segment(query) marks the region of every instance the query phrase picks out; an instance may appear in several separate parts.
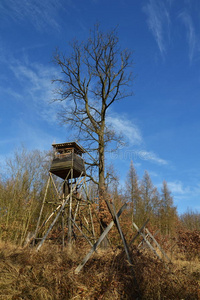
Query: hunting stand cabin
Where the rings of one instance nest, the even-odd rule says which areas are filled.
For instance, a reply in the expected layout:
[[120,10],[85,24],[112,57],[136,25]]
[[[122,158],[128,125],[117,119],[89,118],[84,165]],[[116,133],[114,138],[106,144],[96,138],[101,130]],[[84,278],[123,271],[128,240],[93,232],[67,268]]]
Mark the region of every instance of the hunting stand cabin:
[[[71,142],[69,143],[53,144],[54,153],[54,157],[50,168],[50,172],[61,178],[65,180],[67,176],[73,178],[78,178],[82,173],[82,176],[85,176],[85,168],[84,161],[81,154],[85,153],[85,152],[81,146],[80,146],[75,142]],[[68,173],[70,172],[71,174]]]

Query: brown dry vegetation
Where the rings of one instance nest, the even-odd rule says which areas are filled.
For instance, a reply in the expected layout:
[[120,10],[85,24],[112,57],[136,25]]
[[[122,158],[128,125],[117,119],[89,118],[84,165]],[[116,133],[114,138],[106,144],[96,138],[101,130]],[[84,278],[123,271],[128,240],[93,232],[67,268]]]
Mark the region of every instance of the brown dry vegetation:
[[[110,187],[107,199],[111,206],[114,202],[117,212],[126,201],[128,205],[120,217],[120,225],[128,244],[136,233],[132,220],[140,228],[147,219],[149,219],[148,230],[155,235],[158,242],[172,260],[173,264],[165,264],[157,259],[152,252],[138,246],[142,240],[141,236],[136,240],[130,250],[130,254],[133,266],[128,263],[127,258],[123,250],[123,244],[116,226],[113,227],[108,236],[110,248],[105,251],[100,250],[91,257],[78,275],[74,272],[90,248],[75,227],[73,229],[75,238],[72,251],[61,251],[62,238],[61,229],[61,219],[49,235],[39,253],[33,248],[22,249],[21,245],[25,245],[27,234],[35,231],[46,187],[46,175],[48,168],[48,161],[44,170],[40,170],[37,166],[41,166],[46,156],[38,152],[30,153],[23,152],[16,154],[16,158],[11,166],[11,172],[12,176],[0,181],[0,300],[13,299],[53,299],[57,300],[72,299],[129,299],[160,300],[187,299],[196,300],[200,299],[200,246],[199,213],[189,212],[180,217],[177,214],[173,203],[173,199],[164,182],[161,196],[153,185],[147,172],[140,184],[132,163],[128,184],[124,194],[119,192],[115,185]],[[92,244],[100,235],[100,229],[99,218],[106,226],[112,218],[103,199],[101,206],[95,197],[96,191],[91,185],[89,199],[92,199],[91,211],[92,211],[95,235],[91,235],[91,221],[85,222],[82,214],[89,220],[89,214],[82,205],[76,219],[76,223],[91,240]],[[56,207],[47,205],[44,210],[43,222]],[[52,201],[56,200],[50,188],[47,199]],[[67,239],[67,227],[64,234]]]
[[39,253],[30,248],[25,250],[7,243],[1,243],[0,248],[0,299],[4,300],[9,299],[32,299],[36,300],[59,299],[140,299],[148,300],[165,299],[188,299],[195,300],[200,299],[200,263],[198,258],[196,261],[186,261],[183,255],[177,256],[173,264],[165,265],[146,250],[142,252],[134,247],[131,251],[131,256],[135,266],[130,266],[126,259],[124,252],[120,249],[104,251],[100,250],[92,256],[80,273],[77,275],[73,274],[75,269],[89,249],[85,246],[78,246],[70,251],[61,251],[59,247],[46,243]]

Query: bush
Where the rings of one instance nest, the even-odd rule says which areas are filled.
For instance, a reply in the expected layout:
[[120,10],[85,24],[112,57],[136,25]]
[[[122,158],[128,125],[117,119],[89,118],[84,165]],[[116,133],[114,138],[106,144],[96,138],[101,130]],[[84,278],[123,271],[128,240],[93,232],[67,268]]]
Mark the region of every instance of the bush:
[[195,231],[187,230],[179,230],[177,239],[177,243],[180,251],[185,254],[186,258],[189,260],[197,258],[200,259],[200,231],[194,230]]

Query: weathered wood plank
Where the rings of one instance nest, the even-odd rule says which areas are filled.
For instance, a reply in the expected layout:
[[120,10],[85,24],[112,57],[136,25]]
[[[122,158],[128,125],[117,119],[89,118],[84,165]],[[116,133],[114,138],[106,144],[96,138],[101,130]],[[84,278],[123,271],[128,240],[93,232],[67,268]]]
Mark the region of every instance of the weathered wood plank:
[[73,219],[72,220],[72,221],[75,226],[80,232],[84,237],[90,245],[90,246],[94,246],[93,245],[89,239],[88,238],[83,232]]
[[149,221],[149,219],[147,219],[147,220],[143,225],[138,231],[137,233],[132,239],[129,243],[129,247],[131,245],[140,234],[143,230]]
[[[85,257],[83,260],[75,270],[75,274],[78,274],[94,252],[106,236],[113,226],[114,224],[114,220],[112,220],[101,235],[98,240],[93,246],[89,252]],[[126,202],[121,208],[117,214],[117,217],[119,217],[125,209],[127,206]]]
[[[157,257],[161,260],[162,260],[162,259],[154,248],[149,242],[146,238],[145,235],[145,233],[144,235],[141,231],[140,234],[143,238],[149,247]],[[133,226],[135,227],[138,232],[139,230],[139,229],[135,223],[133,221]]]
[[122,240],[124,246],[125,252],[127,256],[127,258],[130,264],[132,264],[132,261],[130,257],[128,246],[124,235],[121,228],[118,217],[116,213],[116,212],[115,208],[114,203],[112,203],[114,216],[114,221],[116,225]]
[[73,174],[73,178],[79,177],[82,171],[83,177],[85,174],[85,167],[83,158],[78,155],[74,153],[69,153],[71,154],[66,154],[63,156],[57,157],[53,159],[50,169],[50,172],[64,179],[67,175],[67,172],[71,169],[75,170],[74,171]]
[[29,240],[29,245],[33,240],[33,245],[35,242],[35,240],[34,240],[37,236],[38,232],[41,219],[43,211],[46,198],[48,189],[50,183],[50,179],[51,179],[50,175],[49,175],[46,188],[43,200],[42,205],[39,216],[38,221],[36,227],[36,229],[34,235],[31,240],[30,242]]
[[146,231],[151,238],[155,243],[163,255],[165,257],[166,257],[169,262],[171,262],[171,260],[170,259],[161,247],[154,237],[149,231],[146,227],[145,229]]
[[[55,218],[51,224],[49,228],[46,233],[42,239],[42,240],[38,246],[37,249],[38,252],[39,250],[49,234],[59,217],[61,213],[65,207],[69,199],[70,195],[70,193],[66,198],[57,214]],[[76,186],[82,182],[84,178],[83,177],[80,181],[80,178],[82,174],[81,174],[78,181],[77,181],[72,190],[72,193],[76,188]]]
[[[140,242],[140,244],[138,245],[138,249],[141,246],[142,249],[144,247],[144,245],[142,245],[144,241],[144,239]],[[156,231],[156,233],[153,235],[154,236],[154,239],[156,235],[158,234],[159,231],[160,231],[159,229]],[[147,238],[150,237],[151,240],[150,241],[151,242],[152,239],[151,239],[151,237],[148,235],[148,232],[146,236]],[[145,230],[147,229],[145,228]],[[142,246],[141,245],[142,245]]]

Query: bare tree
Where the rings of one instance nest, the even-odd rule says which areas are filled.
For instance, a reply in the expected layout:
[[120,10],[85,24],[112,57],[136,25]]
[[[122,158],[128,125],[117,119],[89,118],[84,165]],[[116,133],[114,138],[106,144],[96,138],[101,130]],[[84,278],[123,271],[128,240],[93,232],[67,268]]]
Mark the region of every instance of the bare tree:
[[136,224],[137,223],[136,216],[140,213],[138,212],[140,205],[141,207],[141,198],[139,184],[138,176],[132,160],[131,159],[130,167],[128,172],[127,177],[125,184],[126,188],[126,197],[129,201],[130,206],[132,210],[132,215],[135,220]]
[[152,224],[156,224],[156,219],[155,217],[157,216],[159,207],[160,197],[159,193],[157,189],[153,184],[151,179],[149,173],[145,170],[143,177],[141,181],[140,188],[141,203],[140,212],[141,217],[140,219],[143,223],[146,219],[150,218]]
[[172,234],[175,229],[175,225],[177,221],[177,213],[176,208],[174,205],[173,196],[172,198],[171,192],[168,187],[167,183],[164,179],[163,184],[161,191],[162,192],[161,197],[160,209],[161,227],[162,233],[166,234]]
[[61,77],[53,80],[58,86],[56,93],[56,101],[64,101],[62,108],[62,121],[72,126],[81,142],[86,142],[87,147],[91,152],[94,158],[90,165],[98,168],[98,179],[92,178],[98,185],[101,193],[105,186],[105,150],[107,145],[112,141],[116,141],[119,137],[107,121],[107,113],[109,108],[113,103],[130,95],[127,88],[132,76],[129,68],[131,65],[131,52],[126,49],[121,51],[119,46],[119,42],[116,29],[106,33],[101,32],[98,25],[96,25],[87,40],[82,42],[75,41],[70,45],[72,50],[71,55],[66,55],[57,51],[54,57],[54,62],[61,68]]

